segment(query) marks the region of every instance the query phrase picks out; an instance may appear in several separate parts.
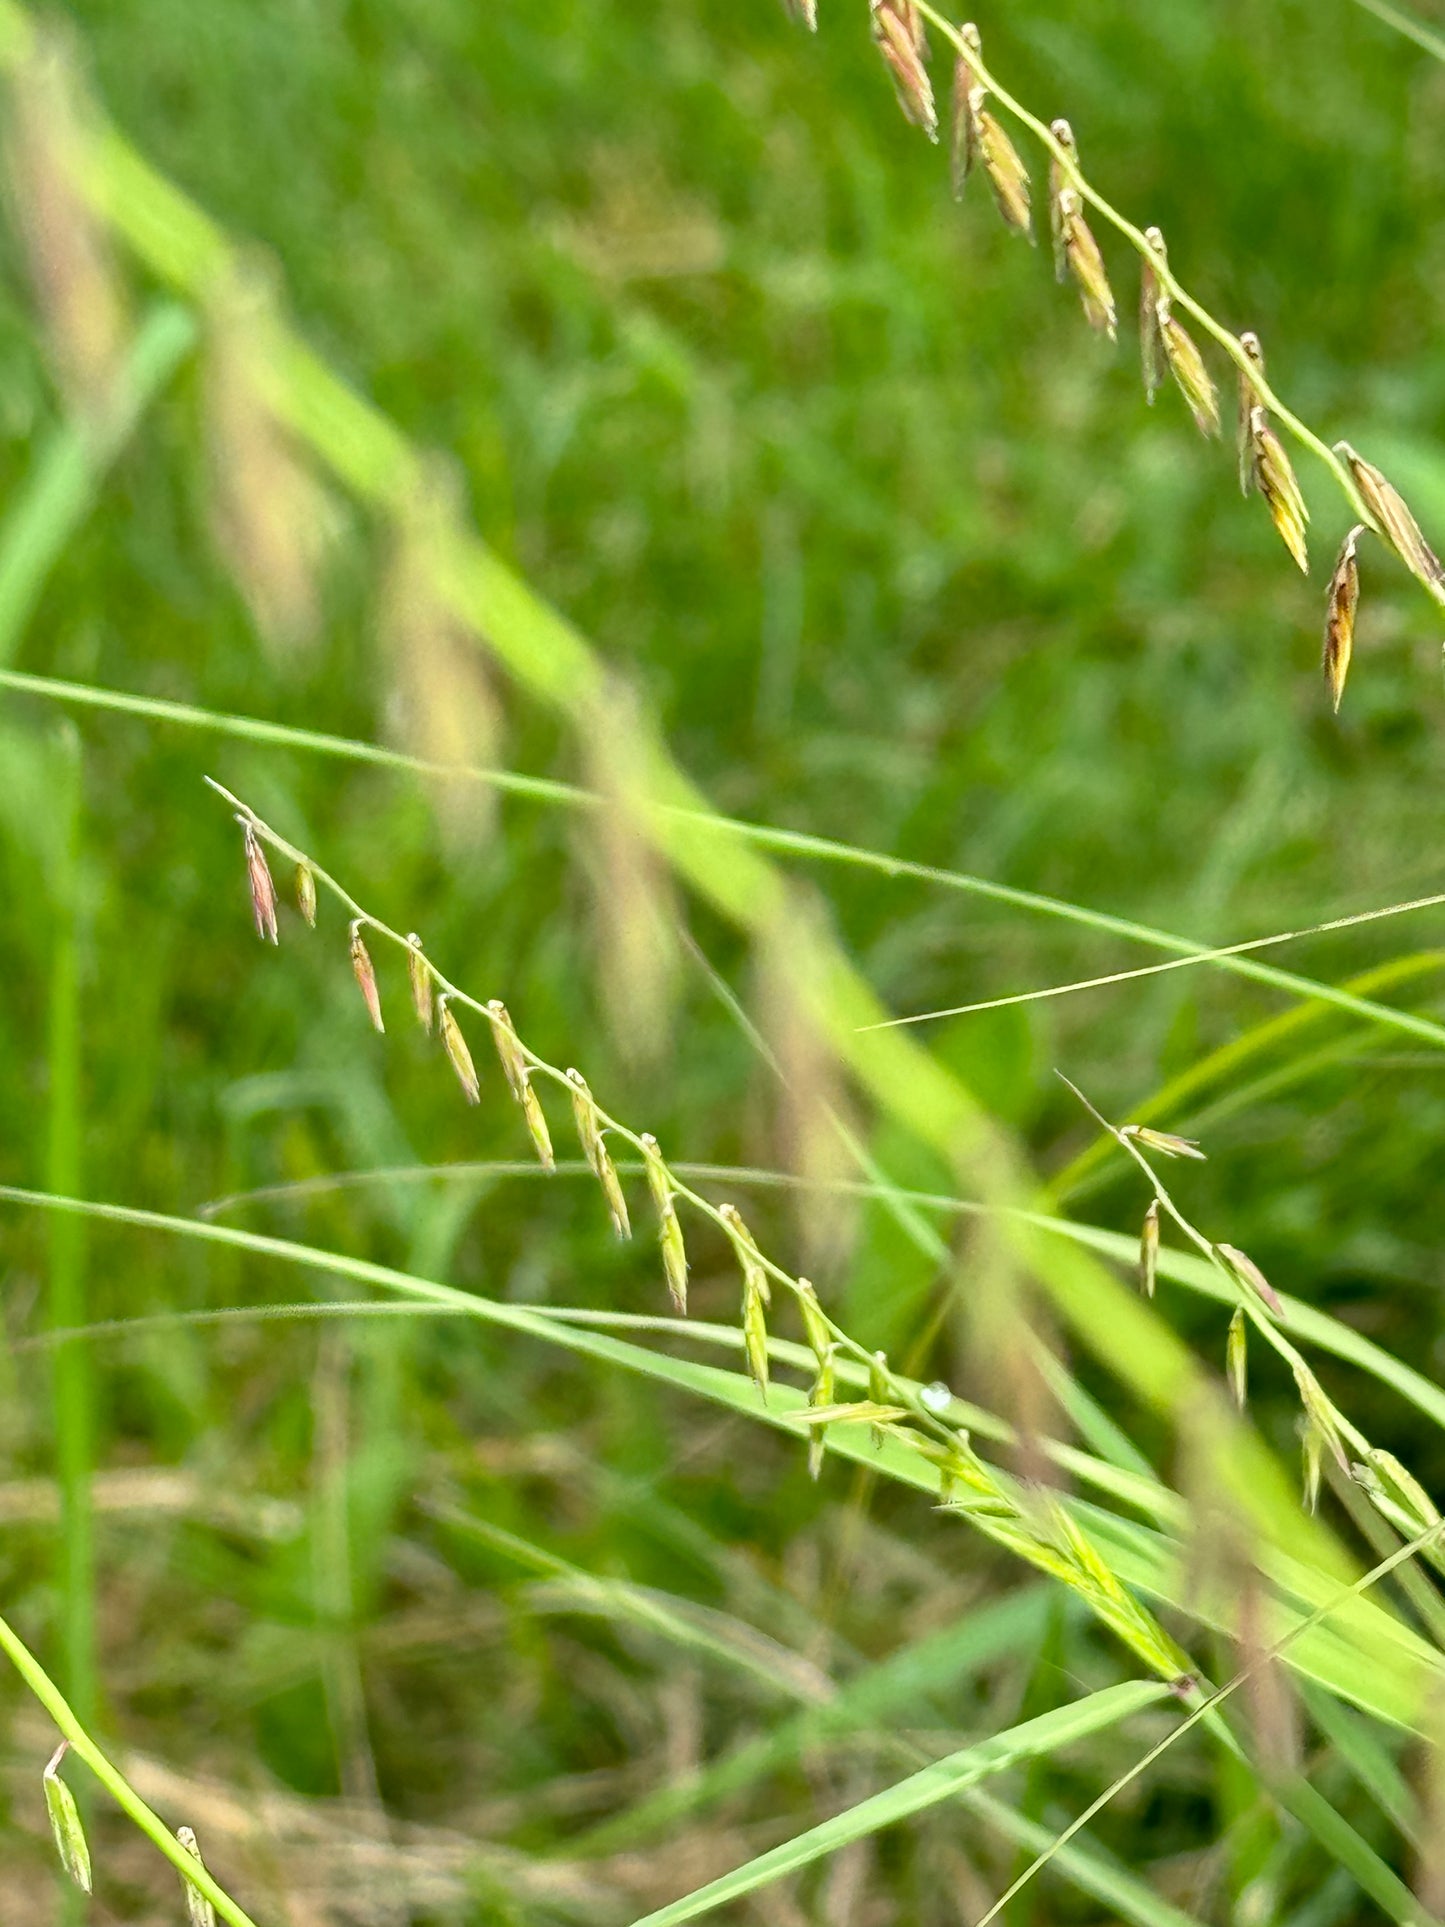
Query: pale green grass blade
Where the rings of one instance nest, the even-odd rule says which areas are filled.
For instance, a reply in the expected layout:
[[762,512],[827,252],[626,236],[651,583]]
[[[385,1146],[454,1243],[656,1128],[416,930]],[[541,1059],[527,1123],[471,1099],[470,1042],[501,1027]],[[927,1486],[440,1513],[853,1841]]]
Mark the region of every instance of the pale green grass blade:
[[1356,4],[1385,24],[1391,27],[1438,60],[1445,61],[1445,36],[1436,32],[1413,14],[1387,0],[1356,0]]
[[642,1918],[633,1927],[676,1927],[798,1871],[855,1840],[909,1818],[1022,1761],[1054,1753],[1075,1742],[1107,1728],[1168,1697],[1169,1688],[1151,1682],[1131,1681],[1109,1688],[965,1748],[747,1863],[733,1872]]

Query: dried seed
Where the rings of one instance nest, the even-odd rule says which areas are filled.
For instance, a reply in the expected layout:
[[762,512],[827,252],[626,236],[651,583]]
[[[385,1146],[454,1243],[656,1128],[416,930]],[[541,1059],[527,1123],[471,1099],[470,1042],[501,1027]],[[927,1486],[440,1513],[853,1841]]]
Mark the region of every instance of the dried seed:
[[1236,1308],[1231,1318],[1228,1332],[1226,1361],[1228,1381],[1235,1404],[1241,1412],[1245,1409],[1247,1397],[1247,1322],[1242,1308]]
[[656,1139],[651,1133],[644,1133],[640,1139],[648,1183],[659,1227],[659,1242],[669,1295],[680,1316],[687,1312],[688,1264],[671,1182]]
[[308,926],[314,928],[317,920],[317,894],[314,874],[305,863],[297,865],[295,883],[298,908]]
[[[836,1379],[833,1350],[830,1345],[819,1357],[817,1370],[809,1395],[809,1404],[812,1409],[827,1408],[833,1404],[836,1396]],[[820,1422],[811,1429],[808,1448],[808,1468],[810,1477],[815,1483],[820,1475],[824,1459],[826,1426]]]
[[1198,1141],[1185,1138],[1176,1134],[1157,1130],[1143,1125],[1128,1123],[1121,1127],[1120,1135],[1134,1139],[1143,1146],[1170,1157],[1206,1161],[1206,1155],[1200,1148]]
[[476,1106],[480,1097],[479,1080],[471,1053],[458,1023],[451,1011],[449,998],[444,995],[437,1002],[437,1016],[441,1040],[446,1054],[456,1074],[468,1103]]
[[92,1871],[90,1854],[75,1797],[58,1771],[70,1744],[62,1741],[43,1772],[44,1797],[55,1843],[64,1870],[77,1887],[87,1894],[92,1893]]
[[248,819],[237,817],[242,824],[248,881],[255,925],[259,939],[277,944],[279,940],[276,891],[264,850],[254,827]]
[[1086,319],[1096,332],[1106,333],[1112,342],[1116,338],[1117,328],[1115,302],[1098,244],[1082,214],[1078,195],[1071,187],[1065,187],[1060,192],[1057,203],[1062,232],[1062,245],[1065,264],[1078,286]]
[[1170,297],[1153,264],[1156,259],[1161,266],[1167,262],[1166,246],[1161,230],[1153,225],[1145,231],[1153,259],[1145,256],[1141,272],[1140,317],[1141,362],[1147,402],[1152,405],[1164,377],[1164,353],[1162,325],[1170,310]]
[[1360,523],[1349,532],[1337,558],[1328,588],[1323,663],[1325,678],[1334,711],[1338,714],[1351,661],[1360,589],[1360,583],[1356,544],[1366,526]]
[[1061,284],[1067,279],[1069,268],[1067,253],[1067,217],[1063,198],[1066,193],[1074,193],[1075,208],[1079,202],[1074,184],[1077,171],[1077,147],[1070,123],[1063,117],[1051,122],[1051,133],[1072,164],[1068,166],[1055,155],[1050,155],[1049,192],[1051,227],[1056,278]]
[[432,974],[424,955],[421,939],[414,931],[408,935],[408,973],[414,1006],[419,1023],[427,1034],[432,1033],[434,1019]]
[[1170,312],[1160,318],[1160,332],[1169,366],[1202,434],[1213,436],[1219,431],[1219,414],[1216,390],[1196,343]]
[[832,1351],[833,1342],[832,1332],[822,1312],[815,1288],[807,1278],[797,1280],[797,1294],[807,1341],[819,1362]]
[[1254,478],[1281,538],[1303,572],[1308,573],[1308,559],[1305,532],[1309,514],[1284,447],[1268,423],[1265,409],[1257,406],[1251,412],[1250,426]]
[[[1255,462],[1252,426],[1252,414],[1258,402],[1256,390],[1249,374],[1241,367],[1238,377],[1237,449],[1241,492],[1247,496],[1253,483]],[[1239,336],[1240,345],[1252,367],[1262,376],[1264,371],[1263,351],[1257,336],[1251,331],[1246,331]]]
[[992,113],[985,108],[978,115],[979,152],[991,185],[999,212],[1008,226],[1033,241],[1030,189],[1028,173],[1010,138]]
[[1283,1304],[1278,1294],[1252,1259],[1236,1247],[1227,1243],[1217,1243],[1213,1248],[1214,1252],[1223,1262],[1226,1268],[1235,1278],[1258,1296],[1274,1315],[1283,1316]]
[[[961,50],[956,60],[953,79],[950,130],[950,172],[952,189],[955,199],[961,198],[968,178],[979,158],[981,147],[980,117],[987,94],[979,83],[968,52]],[[976,52],[979,44],[976,27],[966,26],[960,31],[967,49]]]
[[890,71],[900,106],[907,120],[923,129],[931,141],[938,139],[938,121],[931,84],[925,65],[926,45],[921,18],[911,0],[870,0],[873,37]]
[[[185,1887],[189,1927],[215,1927],[215,1915],[211,1902],[204,1896],[196,1885],[183,1875],[183,1883]],[[204,1865],[195,1833],[189,1826],[182,1826],[177,1829],[177,1840],[196,1860],[200,1866]]]
[[1151,1299],[1155,1296],[1160,1235],[1160,1204],[1157,1196],[1147,1207],[1142,1227],[1139,1262],[1139,1284],[1144,1295]]
[[1442,600],[1441,586],[1445,584],[1445,568],[1426,542],[1417,522],[1401,496],[1380,470],[1359,456],[1347,441],[1335,444],[1335,452],[1343,456],[1350,469],[1358,492],[1383,535],[1411,571]]
[[362,920],[356,919],[350,925],[350,953],[354,973],[365,1002],[373,1026],[379,1033],[385,1030],[377,984],[371,959],[362,936]]
[[601,1119],[586,1080],[578,1070],[570,1067],[565,1074],[569,1084],[575,1123],[584,1154],[602,1189],[617,1237],[631,1237],[629,1213],[616,1169],[605,1143]]

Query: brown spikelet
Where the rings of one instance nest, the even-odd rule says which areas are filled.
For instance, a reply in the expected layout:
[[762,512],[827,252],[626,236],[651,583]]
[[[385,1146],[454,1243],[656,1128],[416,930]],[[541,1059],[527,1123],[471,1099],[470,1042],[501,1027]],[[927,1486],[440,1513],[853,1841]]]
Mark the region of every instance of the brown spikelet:
[[1326,683],[1335,713],[1339,711],[1352,656],[1360,583],[1356,545],[1366,526],[1360,523],[1349,532],[1337,558],[1328,588],[1323,664]]
[[1050,222],[1056,280],[1062,284],[1068,278],[1069,268],[1066,243],[1067,227],[1063,198],[1066,192],[1074,192],[1076,206],[1077,147],[1070,123],[1065,118],[1057,118],[1051,124],[1051,132],[1055,140],[1068,156],[1069,166],[1056,155],[1051,154],[1049,172]]
[[350,953],[353,970],[373,1026],[379,1032],[384,1032],[385,1028],[373,964],[362,935],[362,921],[358,919],[352,922],[349,933]]
[[1007,225],[1033,242],[1033,232],[1029,175],[1011,140],[993,114],[985,108],[980,111],[978,118],[980,156],[991,185],[998,210]]
[[509,1088],[522,1110],[525,1123],[542,1167],[549,1173],[555,1170],[555,1160],[548,1125],[532,1083],[529,1063],[506,1008],[500,1000],[492,999],[487,1007],[491,1022],[494,1042]]
[[676,1210],[672,1185],[656,1139],[651,1133],[645,1133],[640,1138],[649,1189],[658,1222],[659,1243],[669,1295],[679,1315],[686,1315],[688,1270],[685,1246]]
[[631,1237],[629,1214],[616,1169],[605,1143],[601,1119],[586,1080],[578,1070],[570,1068],[565,1072],[570,1088],[575,1123],[583,1152],[602,1189],[614,1229],[618,1237]]
[[923,129],[931,141],[938,139],[938,121],[931,83],[924,63],[927,49],[922,20],[912,0],[870,0],[873,37],[892,76],[899,103],[906,119]]
[[1237,1308],[1232,1315],[1228,1331],[1226,1360],[1227,1374],[1232,1396],[1238,1409],[1244,1411],[1247,1400],[1247,1322],[1242,1308]]
[[1220,1242],[1213,1247],[1215,1253],[1223,1262],[1229,1273],[1252,1292],[1277,1316],[1283,1316],[1283,1305],[1281,1299],[1255,1262],[1233,1245]]
[[1116,340],[1117,326],[1115,302],[1098,244],[1082,213],[1077,193],[1070,187],[1064,187],[1059,194],[1057,204],[1065,266],[1077,284],[1086,318],[1095,331]]
[[1360,496],[1381,533],[1415,576],[1435,593],[1437,600],[1445,601],[1445,568],[1426,542],[1417,522],[1401,496],[1380,470],[1359,456],[1346,441],[1335,444],[1335,450],[1347,463]]
[[479,1079],[472,1056],[460,1027],[451,1010],[449,997],[443,995],[437,1002],[437,1019],[442,1045],[462,1087],[467,1103],[477,1105],[480,1097]]
[[422,1029],[430,1035],[433,1028],[434,1014],[433,982],[430,968],[425,957],[420,937],[414,932],[408,935],[408,974],[415,1012]]
[[317,892],[314,874],[308,865],[301,863],[296,866],[295,886],[298,908],[308,926],[314,929],[317,919]]
[[[1153,259],[1145,257],[1142,264],[1139,319],[1142,373],[1147,400],[1151,406],[1164,379],[1165,365],[1162,325],[1169,312],[1169,295],[1156,270]],[[1161,265],[1167,261],[1166,245],[1161,230],[1152,225],[1145,233],[1153,256]]]
[[[1254,481],[1255,460],[1252,418],[1258,399],[1254,383],[1242,367],[1238,373],[1237,422],[1237,451],[1241,492],[1247,496]],[[1257,335],[1246,330],[1239,337],[1239,343],[1250,364],[1262,377],[1264,369],[1263,351]]]
[[241,818],[243,830],[248,882],[255,925],[259,939],[276,945],[279,941],[276,891],[264,850],[254,827],[249,820]]
[[1277,530],[1302,572],[1308,573],[1308,557],[1305,532],[1309,514],[1284,447],[1269,424],[1263,407],[1255,407],[1251,412],[1250,427],[1253,455],[1254,478]]
[[950,128],[950,171],[952,191],[956,200],[961,198],[968,178],[979,160],[981,145],[980,117],[986,97],[985,91],[979,83],[968,53],[978,51],[978,29],[967,25],[960,32],[965,44],[957,56],[953,77]]
[[1160,318],[1160,333],[1169,367],[1201,433],[1211,436],[1218,434],[1220,424],[1217,393],[1196,343],[1170,312]]
[[1144,1295],[1151,1299],[1155,1296],[1160,1238],[1160,1205],[1157,1197],[1150,1202],[1145,1214],[1141,1234],[1139,1264],[1139,1284]]

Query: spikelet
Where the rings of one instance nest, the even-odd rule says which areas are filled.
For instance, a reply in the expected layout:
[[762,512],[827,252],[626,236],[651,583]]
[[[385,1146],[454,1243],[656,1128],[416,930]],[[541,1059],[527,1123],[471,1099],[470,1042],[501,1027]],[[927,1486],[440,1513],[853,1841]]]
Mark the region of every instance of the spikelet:
[[765,1305],[771,1304],[771,1290],[766,1268],[756,1242],[736,1206],[726,1202],[720,1208],[719,1215],[732,1243],[744,1276],[746,1290],[755,1291]]
[[372,961],[362,936],[362,919],[354,919],[350,926],[349,937],[351,962],[357,983],[361,991],[373,1026],[379,1033],[385,1030],[377,984]]
[[1007,225],[1033,242],[1030,188],[1028,173],[1010,138],[990,111],[984,108],[978,114],[978,132],[980,156],[991,185],[998,210]]
[[1275,1316],[1283,1316],[1283,1304],[1278,1294],[1252,1259],[1231,1244],[1221,1242],[1213,1246],[1214,1255],[1221,1260],[1228,1273],[1258,1297]]
[[986,97],[969,57],[970,53],[978,53],[980,44],[977,28],[969,23],[961,29],[962,46],[956,60],[953,79],[950,131],[950,175],[954,199],[961,199],[968,178],[979,159],[981,147],[980,117]]
[[434,1023],[434,1004],[432,975],[424,955],[422,943],[418,933],[408,933],[408,975],[416,1015],[423,1030],[430,1036]]
[[1145,1214],[1141,1234],[1138,1272],[1140,1288],[1146,1297],[1151,1299],[1155,1296],[1160,1235],[1160,1203],[1157,1197],[1150,1202]]
[[673,1189],[656,1139],[651,1133],[644,1133],[639,1140],[642,1149],[649,1188],[658,1222],[659,1243],[669,1295],[679,1315],[686,1315],[687,1301],[688,1265],[683,1237],[676,1210]]
[[1294,1359],[1291,1366],[1307,1417],[1320,1435],[1322,1443],[1328,1447],[1342,1471],[1349,1473],[1349,1458],[1340,1432],[1338,1415],[1312,1372],[1302,1359]]
[[501,1000],[492,999],[487,1007],[492,1026],[493,1039],[509,1088],[522,1110],[525,1123],[543,1169],[549,1173],[555,1171],[555,1160],[548,1126],[540,1102],[532,1085],[530,1067],[508,1012]]
[[86,1894],[92,1893],[92,1870],[89,1849],[75,1798],[58,1771],[70,1744],[62,1741],[43,1772],[43,1790],[53,1836],[63,1868],[75,1885]]
[[480,1094],[479,1079],[472,1056],[460,1027],[451,1010],[449,997],[444,995],[437,1000],[437,1020],[442,1045],[461,1085],[468,1105],[479,1104]]
[[1280,536],[1303,572],[1308,573],[1308,558],[1305,531],[1309,516],[1288,457],[1278,437],[1268,423],[1265,409],[1257,406],[1251,412],[1250,424],[1254,478]]
[[[881,1408],[892,1403],[892,1392],[891,1377],[886,1353],[880,1349],[871,1355],[869,1363],[869,1379],[868,1396],[871,1403]],[[880,1426],[874,1425],[870,1430],[871,1441],[876,1451],[881,1447],[884,1435]]]
[[1217,392],[1196,343],[1170,312],[1160,318],[1160,332],[1169,367],[1201,433],[1210,436],[1217,435],[1220,426]]
[[[1165,367],[1162,325],[1170,310],[1170,297],[1156,270],[1153,259],[1145,256],[1142,267],[1139,318],[1142,372],[1147,401],[1152,405],[1164,378]],[[1166,245],[1161,230],[1152,225],[1145,233],[1152,254],[1162,266],[1167,260]]]
[[1426,542],[1417,522],[1401,496],[1380,470],[1359,456],[1347,441],[1339,441],[1334,449],[1348,464],[1358,493],[1382,534],[1413,574],[1435,594],[1437,600],[1445,600],[1445,568]]
[[[836,1378],[833,1349],[830,1345],[819,1357],[815,1377],[809,1393],[809,1406],[813,1409],[827,1408],[834,1403],[836,1396]],[[820,1475],[824,1459],[826,1424],[819,1423],[811,1427],[808,1448],[808,1468],[810,1477],[815,1483]]]
[[785,11],[794,19],[800,22],[809,32],[817,33],[817,21],[816,0],[784,0]]
[[1382,1448],[1372,1447],[1366,1452],[1370,1468],[1388,1487],[1393,1486],[1400,1500],[1420,1522],[1422,1528],[1438,1523],[1441,1515],[1426,1491],[1393,1454]]
[[1322,1471],[1324,1440],[1317,1425],[1307,1418],[1302,1429],[1303,1501],[1306,1510],[1312,1514],[1317,1510]]
[[[189,1927],[215,1927],[215,1914],[211,1903],[193,1882],[182,1875],[186,1892],[187,1912]],[[187,1826],[177,1828],[177,1840],[195,1859],[200,1866],[205,1866],[194,1830]]]
[[1086,319],[1096,332],[1106,334],[1111,341],[1116,340],[1117,326],[1115,302],[1098,244],[1082,213],[1078,195],[1072,187],[1065,187],[1060,191],[1057,204],[1065,266],[1078,286]]
[[[1238,376],[1237,430],[1237,451],[1241,492],[1247,497],[1254,480],[1255,461],[1252,418],[1258,399],[1254,384],[1244,367],[1239,369]],[[1246,330],[1239,337],[1239,344],[1251,366],[1263,377],[1264,361],[1262,348],[1257,335]]]
[[1227,1376],[1234,1401],[1240,1412],[1245,1409],[1247,1398],[1247,1322],[1243,1308],[1237,1308],[1232,1315],[1228,1331],[1226,1354]]
[[931,141],[938,139],[938,123],[931,83],[924,63],[927,49],[922,20],[912,0],[870,0],[873,38],[890,71],[901,110],[907,120],[923,129]]
[[248,819],[237,818],[242,823],[248,880],[254,920],[258,936],[263,942],[269,940],[274,946],[279,940],[276,891],[264,850],[254,827]]
[[1057,118],[1051,124],[1051,132],[1055,140],[1068,156],[1071,166],[1067,166],[1056,154],[1051,154],[1049,170],[1049,190],[1050,222],[1056,280],[1062,284],[1068,277],[1069,267],[1066,250],[1066,218],[1063,195],[1073,191],[1077,205],[1077,193],[1074,186],[1077,169],[1077,147],[1070,123],[1065,118]]
[[576,1068],[566,1070],[578,1136],[585,1156],[601,1186],[616,1235],[620,1238],[630,1237],[631,1229],[627,1206],[615,1166],[605,1144],[601,1119],[586,1080]]
[[797,1282],[797,1295],[807,1341],[820,1365],[833,1348],[832,1332],[822,1312],[815,1288],[807,1278],[799,1278]]
[[1349,532],[1336,560],[1328,588],[1323,660],[1324,675],[1334,711],[1338,714],[1351,662],[1360,589],[1359,571],[1356,547],[1359,538],[1365,531],[1365,525],[1359,523]]
[[317,892],[314,874],[308,865],[301,863],[296,866],[295,886],[298,909],[309,927],[315,928],[317,919]]
[[1120,1136],[1132,1138],[1145,1147],[1168,1157],[1206,1161],[1206,1155],[1200,1148],[1198,1142],[1172,1133],[1133,1123],[1127,1123],[1120,1128]]

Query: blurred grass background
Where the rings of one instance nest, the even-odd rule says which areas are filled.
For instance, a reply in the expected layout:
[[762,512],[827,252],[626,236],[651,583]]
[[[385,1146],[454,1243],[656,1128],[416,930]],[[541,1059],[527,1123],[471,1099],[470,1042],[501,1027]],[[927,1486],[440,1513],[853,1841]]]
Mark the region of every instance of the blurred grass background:
[[[1321,604],[1171,392],[1145,409],[1129,328],[1111,357],[979,192],[955,209],[940,158],[897,115],[858,6],[825,0],[816,42],[765,0],[479,10],[456,1],[107,0],[65,15],[97,93],[125,131],[222,223],[269,253],[306,337],[421,444],[446,452],[482,533],[644,688],[681,759],[721,808],[1091,904],[1211,943],[1297,926],[1435,889],[1441,635],[1399,570],[1367,560],[1360,652],[1338,724],[1316,675]],[[955,1525],[830,1472],[815,1490],[791,1447],[510,1340],[392,1320],[121,1334],[96,1343],[83,1395],[101,1475],[95,1549],[101,1719],[136,1752],[211,1781],[213,1859],[274,1883],[272,1918],[296,1921],[625,1919],[873,1784],[867,1747],[823,1748],[641,1847],[582,1863],[568,1847],[589,1826],[791,1710],[818,1682],[954,1624],[1018,1576]],[[0,721],[2,1177],[44,1183],[57,1062],[55,972],[73,923],[80,980],[75,1182],[88,1193],[185,1213],[222,1194],[342,1169],[520,1156],[508,1109],[468,1111],[400,1022],[383,1042],[361,1023],[340,930],[262,955],[250,933],[235,828],[200,783],[216,773],[480,995],[503,995],[530,1039],[682,1158],[775,1163],[767,1081],[701,972],[690,965],[671,1055],[640,1069],[609,1044],[574,824],[536,804],[504,801],[494,828],[458,841],[407,781],[158,727],[7,698]],[[1346,0],[1043,0],[981,17],[990,63],[1037,112],[1069,114],[1091,179],[1136,219],[1160,223],[1188,286],[1231,326],[1256,328],[1290,404],[1389,469],[1435,535],[1445,529],[1445,67]],[[201,372],[187,358],[123,450],[12,651],[13,666],[380,740],[391,731],[377,640],[384,534],[332,496],[320,641],[280,661],[262,646],[209,531]],[[1329,1022],[1330,1054],[1221,1108],[1190,1198],[1275,1278],[1436,1373],[1443,1340],[1432,1172],[1445,1114],[1439,1060]],[[58,1264],[93,1319],[287,1299],[295,1284],[260,1265],[108,1232],[57,1258],[42,1225],[7,1214],[0,1581],[8,1611],[62,1671],[67,1579],[53,1512],[51,1391],[34,1338]],[[613,1244],[590,1190],[481,1177],[333,1192],[238,1219],[522,1300],[654,1308],[652,1266]],[[1282,1001],[1199,970],[940,1026],[937,1047],[1053,1171],[1087,1141],[1053,1066],[1118,1114]],[[872,981],[900,1012],[997,996],[1149,960],[1081,930],[924,886],[833,870],[817,876]],[[953,1815],[736,1917],[837,1922],[970,1920],[1011,1862],[1000,1836]],[[1180,1905],[1221,1920],[1269,1855],[1217,1848],[1229,1789],[1181,1757],[1105,1822],[1104,1838]],[[900,1713],[910,1730],[986,1731],[1118,1666],[1100,1638],[1055,1606],[977,1673]],[[752,1677],[580,1604],[576,1590],[437,1516],[453,1503],[594,1573],[667,1589],[769,1639]],[[7,240],[0,312],[0,503],[18,502],[62,416],[17,246]],[[829,1284],[859,1338],[906,1348],[956,1281],[877,1216]],[[34,1803],[34,1720],[4,1687],[10,1779],[0,1912],[18,1923],[57,1917]],[[1438,913],[1295,947],[1283,960],[1332,982],[1438,939]],[[130,1919],[173,1919],[172,1896],[119,1830],[101,1834]],[[508,702],[504,759],[518,769],[577,776],[551,722]],[[1349,1381],[1360,1422],[1438,1483],[1393,1403]],[[1079,1792],[1057,1765],[1012,1789],[1025,1816],[1067,1818]],[[702,953],[747,996],[747,956],[703,913],[690,919]],[[1344,504],[1305,470],[1318,561],[1345,532]],[[706,1315],[732,1317],[734,1280],[700,1244],[695,1294]],[[1285,1850],[1259,1920],[1292,1918],[1312,1891]],[[1141,1200],[1116,1174],[1078,1209],[1132,1229]],[[1290,1450],[1294,1406],[1264,1374],[1259,1419]],[[1099,1918],[1057,1882],[1017,1919]],[[901,1180],[940,1176],[884,1131],[872,1147]],[[288,1848],[269,1865],[245,1825],[271,1801]],[[968,1381],[952,1320],[919,1368]],[[1095,1742],[1087,1783],[1133,1756],[1114,1735]],[[82,799],[73,855],[57,798],[71,768]],[[1218,1348],[1218,1319],[1181,1305],[1180,1328]],[[760,1202],[757,1220],[785,1247],[788,1215]],[[1401,994],[1437,1009],[1438,976]]]

